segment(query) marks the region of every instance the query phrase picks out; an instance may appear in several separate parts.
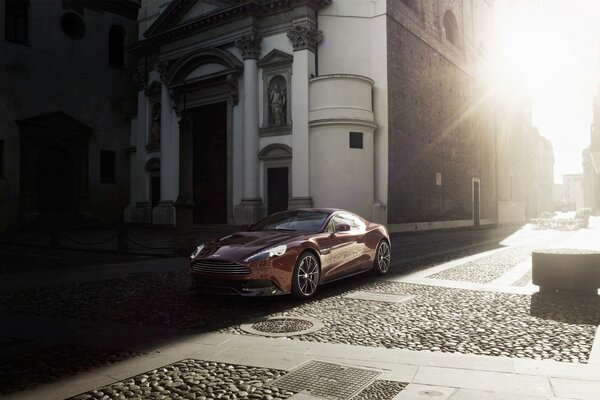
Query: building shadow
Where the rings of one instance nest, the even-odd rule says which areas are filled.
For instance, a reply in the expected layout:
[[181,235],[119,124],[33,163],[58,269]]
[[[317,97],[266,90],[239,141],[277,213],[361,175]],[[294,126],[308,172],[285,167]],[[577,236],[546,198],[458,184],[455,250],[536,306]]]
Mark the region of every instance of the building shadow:
[[571,324],[583,324],[596,326],[600,325],[600,296],[574,296],[536,293],[531,296],[530,315],[538,318]]

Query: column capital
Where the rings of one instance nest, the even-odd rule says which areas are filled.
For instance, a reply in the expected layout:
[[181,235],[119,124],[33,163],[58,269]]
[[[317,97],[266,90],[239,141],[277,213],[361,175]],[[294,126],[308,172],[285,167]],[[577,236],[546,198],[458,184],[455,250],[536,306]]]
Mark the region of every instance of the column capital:
[[147,80],[145,74],[137,72],[135,72],[132,77],[132,79],[138,90],[138,91],[142,91],[146,89],[147,85]]
[[287,33],[287,37],[291,40],[293,47],[294,51],[297,51],[307,49],[315,53],[317,44],[323,39],[322,31],[316,30],[313,26],[307,25],[296,25]]
[[161,82],[166,85],[166,82],[168,75],[170,64],[171,63],[167,60],[162,60],[158,62],[157,62],[155,66],[155,70],[159,73]]
[[235,46],[241,50],[243,59],[258,59],[261,51],[260,45],[262,40],[262,37],[256,33],[252,32],[239,38],[235,42]]

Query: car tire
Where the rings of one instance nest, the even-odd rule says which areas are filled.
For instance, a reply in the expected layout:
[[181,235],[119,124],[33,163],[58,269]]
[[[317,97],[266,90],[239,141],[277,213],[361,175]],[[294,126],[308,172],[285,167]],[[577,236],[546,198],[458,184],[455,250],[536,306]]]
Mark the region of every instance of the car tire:
[[318,258],[312,252],[304,251],[298,258],[292,276],[292,294],[294,298],[301,299],[306,299],[312,297],[317,290],[320,278],[320,267]]
[[378,243],[376,251],[372,269],[373,273],[380,276],[385,275],[389,271],[390,263],[390,257],[391,255],[389,243],[385,240],[382,240]]

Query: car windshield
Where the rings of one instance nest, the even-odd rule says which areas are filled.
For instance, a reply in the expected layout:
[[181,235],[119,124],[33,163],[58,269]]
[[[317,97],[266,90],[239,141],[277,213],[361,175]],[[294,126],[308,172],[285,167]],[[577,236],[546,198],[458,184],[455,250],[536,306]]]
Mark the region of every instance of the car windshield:
[[268,230],[299,231],[306,232],[318,232],[321,228],[328,217],[329,213],[317,211],[288,211],[286,212],[276,213],[260,221],[249,230],[253,231]]

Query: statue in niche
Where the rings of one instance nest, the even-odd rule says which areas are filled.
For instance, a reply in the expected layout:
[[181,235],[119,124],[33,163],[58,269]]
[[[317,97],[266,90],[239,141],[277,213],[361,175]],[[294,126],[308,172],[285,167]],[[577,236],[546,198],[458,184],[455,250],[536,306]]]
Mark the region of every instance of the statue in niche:
[[151,123],[151,143],[160,143],[161,118],[161,103],[155,103],[152,108]]
[[270,118],[271,126],[282,126],[287,124],[286,119],[286,86],[285,79],[281,76],[277,76],[270,80],[268,91],[269,96]]

